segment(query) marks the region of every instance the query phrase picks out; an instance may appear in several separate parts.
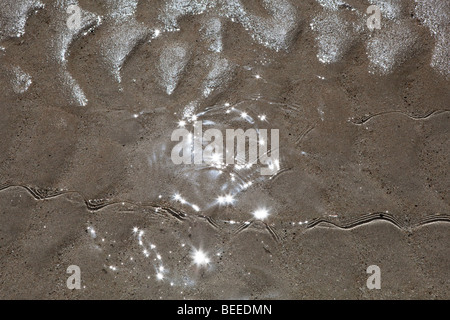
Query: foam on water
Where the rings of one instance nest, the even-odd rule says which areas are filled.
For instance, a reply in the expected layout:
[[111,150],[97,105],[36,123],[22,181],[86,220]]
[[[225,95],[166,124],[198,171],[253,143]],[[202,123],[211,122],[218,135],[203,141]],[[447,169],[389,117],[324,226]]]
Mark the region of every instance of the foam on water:
[[122,67],[126,59],[139,42],[143,41],[152,31],[142,23],[136,21],[137,0],[122,0],[118,1],[112,0],[107,0],[108,13],[105,18],[105,25],[109,31],[107,36],[101,39],[100,44],[101,53],[112,74],[119,83],[122,81],[121,72]]
[[68,50],[73,41],[82,36],[84,32],[90,28],[94,28],[101,23],[100,17],[92,13],[80,8],[81,18],[78,25],[74,24],[72,28],[68,27],[67,23],[69,16],[66,9],[71,5],[79,7],[79,2],[76,0],[59,0],[53,5],[56,13],[51,23],[54,30],[57,30],[57,34],[50,39],[51,53],[52,58],[60,65],[61,74],[59,75],[61,82],[65,84],[64,88],[70,88],[71,94],[71,102],[81,106],[87,106],[88,100],[83,91],[77,82],[72,76],[67,69],[67,57],[70,55]]
[[381,11],[382,16],[390,20],[392,20],[396,19],[400,17],[403,11],[402,0],[369,0],[369,4],[370,3],[379,7]]
[[450,28],[449,24],[450,20],[450,0],[416,0],[416,6],[415,10],[418,17],[431,31],[436,40],[435,46],[431,62],[431,66],[443,75],[450,76],[450,45],[449,40]]
[[29,14],[36,10],[43,8],[44,4],[38,0],[2,0],[0,11],[0,41],[1,41],[9,37],[21,37],[25,32],[25,27]]
[[[204,13],[210,9],[219,6],[219,11],[221,16],[243,25],[245,29],[249,31],[254,40],[267,47],[275,50],[288,49],[298,23],[296,10],[288,0],[263,0],[262,3],[271,16],[270,18],[264,18],[253,14],[247,11],[241,1],[237,0],[224,1],[224,0],[203,1],[185,0],[173,0],[166,4],[159,17],[164,24],[166,31],[179,31],[178,19],[183,16],[188,15],[196,15]],[[210,26],[210,30],[217,30],[218,25],[217,21],[212,21],[213,25]],[[218,48],[216,43],[215,51]]]
[[223,1],[223,15],[232,20],[241,23],[246,29],[250,31],[253,38],[259,43],[269,48],[277,51],[282,50],[286,50],[290,45],[298,24],[297,14],[296,10],[288,0],[262,0],[263,7],[270,13],[271,18],[264,18],[253,14],[246,11],[240,0]]
[[71,99],[73,103],[75,103],[80,106],[85,106],[88,104],[88,100],[84,92],[78,83],[72,76],[68,71],[64,70],[62,74],[62,81],[65,85],[65,87],[71,88],[72,99],[71,97]]
[[175,31],[179,30],[178,22],[177,20],[181,17],[187,15],[196,15],[204,13],[208,8],[215,7],[218,2],[215,0],[172,0],[167,2],[162,11],[159,17],[162,22],[164,23],[166,31]]
[[136,9],[137,11],[138,0],[106,0],[106,4],[110,11],[109,17],[113,19],[120,20],[125,20],[128,18],[133,18],[135,15]]
[[340,0],[316,0],[322,7],[333,10],[338,10],[340,6],[347,4],[344,1]]
[[198,103],[197,101],[193,101],[184,107],[182,114],[183,115],[183,119],[191,120],[195,115],[196,111],[198,107]]
[[208,64],[211,68],[206,79],[205,80],[203,86],[203,96],[207,97],[214,91],[223,86],[231,80],[233,70],[234,66],[230,61],[224,58],[214,55],[208,59]]
[[19,66],[13,66],[11,72],[12,73],[11,82],[13,89],[16,94],[21,94],[27,91],[30,86],[32,83],[32,77],[21,69]]
[[223,48],[222,33],[222,23],[220,19],[216,17],[208,19],[202,27],[200,31],[203,32],[203,37],[209,44],[209,50],[215,52],[222,52]]
[[161,84],[165,89],[167,94],[171,95],[176,88],[183,72],[188,62],[189,58],[188,54],[189,52],[185,46],[181,44],[176,43],[172,43],[164,48],[162,52],[160,57],[159,64],[160,78]]
[[354,41],[357,34],[353,25],[342,17],[337,13],[326,13],[326,12],[313,19],[313,20],[310,26],[313,31],[319,35],[316,38],[319,49],[317,56],[320,62],[328,64],[336,62],[342,59],[342,58]]
[[414,51],[418,39],[418,35],[408,22],[404,21],[403,22],[384,27],[383,32],[378,33],[367,42],[367,54],[370,61],[370,71],[374,73],[388,74],[393,71],[394,67],[403,63]]
[[[373,73],[386,74],[390,73],[409,58],[416,52],[418,39],[418,31],[415,24],[408,14],[406,1],[388,0],[370,0],[369,3],[380,7],[382,16],[381,29],[368,33],[368,39],[365,43],[368,57],[370,61],[369,72]],[[312,30],[317,34],[316,39],[319,51],[317,56],[320,61],[327,64],[341,60],[350,46],[359,40],[358,34],[367,33],[365,12],[361,12],[355,9],[349,14],[357,18],[357,22],[351,22],[339,9],[344,3],[339,0],[315,0],[325,9],[323,13],[315,17],[310,25]],[[448,42],[450,1],[430,0],[416,1],[416,11],[417,15],[431,31],[436,40],[432,60],[430,65],[444,75],[448,75],[450,71],[449,57],[450,51]]]
[[82,35],[82,32],[90,27],[94,27],[100,23],[100,17],[99,17],[92,13],[84,10],[80,8],[81,16],[80,24],[78,26],[74,25],[73,28],[68,28],[67,23],[69,16],[66,9],[71,5],[79,7],[79,4],[77,0],[58,0],[55,4],[55,8],[57,12],[56,16],[51,25],[58,31],[57,37],[52,38],[52,43],[54,58],[60,63],[66,64],[66,59],[69,54],[68,49],[71,44],[74,40]]
[[431,65],[434,68],[442,74],[448,77],[450,74],[450,44],[447,36],[449,33],[448,31],[445,35],[440,35],[436,37],[436,41],[434,51],[432,58]]

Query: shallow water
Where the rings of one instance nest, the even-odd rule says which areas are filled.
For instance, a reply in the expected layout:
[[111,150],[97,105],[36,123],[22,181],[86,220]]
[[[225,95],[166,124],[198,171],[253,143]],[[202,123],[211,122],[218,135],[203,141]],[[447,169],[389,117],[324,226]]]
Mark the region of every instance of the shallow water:
[[[81,1],[4,1],[0,14],[0,97],[2,142],[0,146],[1,255],[2,283],[1,297],[68,298],[99,297],[152,298],[426,298],[432,286],[432,297],[448,298],[450,261],[448,247],[449,197],[449,111],[448,12],[449,1],[322,1],[304,2],[288,0],[235,1],[193,1],[179,0],[148,2],[135,0]],[[193,133],[195,121],[202,121],[204,130],[217,129],[225,135],[227,129],[279,130],[279,161],[272,163],[273,175],[261,175],[264,164],[227,164],[219,158],[213,164],[177,165],[171,160],[173,130],[184,128]],[[386,279],[387,290],[376,293],[365,289],[366,266],[378,263],[392,271]],[[65,286],[65,269],[72,264],[81,266],[85,288],[72,294]],[[381,8],[381,30],[368,30],[366,8],[373,4]],[[80,21],[70,20],[69,5],[80,8]],[[14,277],[18,269],[26,275],[22,280]],[[29,291],[27,278],[38,284]],[[417,277],[413,284],[406,278]]]

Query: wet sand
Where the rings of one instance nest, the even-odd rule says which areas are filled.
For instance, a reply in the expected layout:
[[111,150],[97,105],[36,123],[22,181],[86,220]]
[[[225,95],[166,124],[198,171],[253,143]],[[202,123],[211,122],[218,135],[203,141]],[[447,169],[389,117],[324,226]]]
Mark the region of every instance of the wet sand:
[[[450,131],[448,38],[449,1],[348,1],[346,6],[338,0],[296,1],[151,1],[118,0],[6,1],[0,12],[0,135],[0,298],[5,299],[306,299],[448,299],[450,290],[450,176]],[[172,132],[181,126],[192,131],[195,120],[202,121],[206,129],[279,129],[280,160],[276,175],[261,176],[259,163],[249,167],[214,165],[175,165],[171,160]],[[368,30],[366,8],[373,3],[382,9],[381,30]],[[382,289],[368,290],[366,268],[372,264],[381,267]],[[81,267],[81,290],[68,290],[66,268],[72,264]],[[80,24],[68,25],[70,4],[81,9]],[[195,252],[205,253],[203,261],[195,260]]]

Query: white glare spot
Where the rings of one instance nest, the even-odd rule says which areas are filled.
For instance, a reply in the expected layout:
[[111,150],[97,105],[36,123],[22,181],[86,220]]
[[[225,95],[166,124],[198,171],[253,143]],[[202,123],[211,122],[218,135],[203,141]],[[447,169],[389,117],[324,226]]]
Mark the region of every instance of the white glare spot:
[[217,202],[222,205],[225,204],[233,204],[235,200],[234,199],[233,195],[229,194],[225,196],[220,196],[217,198]]
[[207,257],[206,253],[201,250],[194,250],[192,257],[194,264],[201,266],[206,265],[210,263],[210,259]]
[[[96,234],[95,230],[91,227],[89,227],[87,228],[92,238],[96,238]],[[46,228],[46,226],[43,227]]]
[[157,273],[157,279],[159,280],[163,280],[164,276],[162,273]]
[[220,163],[222,159],[221,160],[221,155],[218,153],[214,153],[211,157],[212,162],[216,163]]
[[268,210],[263,208],[264,209],[259,209],[252,213],[255,218],[259,220],[265,220],[269,215],[269,214]]
[[229,194],[230,195],[226,195],[225,198],[225,202],[229,204],[231,204],[235,201],[234,200],[233,196]]

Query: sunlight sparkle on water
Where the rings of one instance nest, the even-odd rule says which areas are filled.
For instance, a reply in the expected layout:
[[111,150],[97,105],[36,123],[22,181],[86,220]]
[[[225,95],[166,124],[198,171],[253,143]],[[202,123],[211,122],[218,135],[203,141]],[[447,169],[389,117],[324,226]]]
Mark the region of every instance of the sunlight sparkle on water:
[[268,218],[269,214],[268,210],[264,208],[256,210],[252,213],[255,218],[259,220],[266,220],[264,219]]
[[201,250],[196,250],[196,248],[193,252],[191,257],[192,257],[194,264],[196,264],[198,266],[202,266],[206,265],[210,263],[210,259],[207,257],[206,253]]

